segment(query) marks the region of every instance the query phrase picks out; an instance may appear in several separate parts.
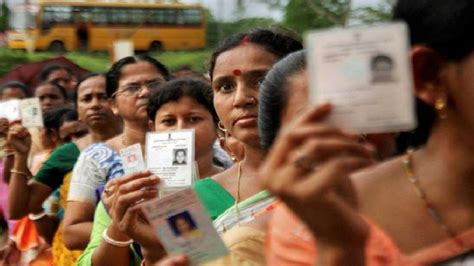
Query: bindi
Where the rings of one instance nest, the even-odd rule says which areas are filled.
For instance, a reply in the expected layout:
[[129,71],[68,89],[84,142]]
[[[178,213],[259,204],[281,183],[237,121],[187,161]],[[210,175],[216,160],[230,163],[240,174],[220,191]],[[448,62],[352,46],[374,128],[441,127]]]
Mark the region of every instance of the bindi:
[[242,73],[240,69],[235,69],[234,71],[233,69],[233,74],[236,76],[241,76]]

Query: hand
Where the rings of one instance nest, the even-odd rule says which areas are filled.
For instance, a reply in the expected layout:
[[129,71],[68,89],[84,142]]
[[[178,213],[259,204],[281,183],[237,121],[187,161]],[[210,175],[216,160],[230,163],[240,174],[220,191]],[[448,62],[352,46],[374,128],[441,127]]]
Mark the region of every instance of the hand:
[[162,249],[161,244],[153,229],[142,213],[140,205],[137,202],[156,198],[158,194],[158,185],[160,181],[158,177],[153,175],[148,171],[128,175],[115,179],[115,186],[116,190],[112,200],[110,211],[113,221],[112,226],[118,229],[121,233],[126,235],[145,248],[149,247],[154,249],[158,248]]
[[31,142],[32,144],[31,136],[28,130],[19,123],[15,123],[11,125],[10,126],[8,134],[8,144],[13,150],[15,152],[18,154],[24,155],[28,155],[31,148]]
[[188,257],[184,255],[175,255],[173,256],[167,256],[161,260],[156,263],[150,263],[152,264],[146,263],[146,265],[163,266],[186,266],[190,265],[190,263]]
[[274,194],[282,199],[310,228],[319,244],[326,246],[342,247],[354,244],[359,245],[365,241],[367,234],[367,226],[356,210],[356,199],[353,186],[349,177],[353,172],[368,166],[374,162],[375,149],[369,144],[362,144],[358,142],[359,136],[346,133],[336,128],[324,124],[323,121],[330,112],[330,105],[323,105],[306,112],[283,130],[279,135],[260,170],[259,175],[264,186]]
[[9,127],[9,122],[8,120],[4,118],[0,118],[0,136],[7,136]]
[[106,208],[106,209],[111,210],[112,208],[112,204],[114,200],[118,186],[117,182],[118,178],[114,179],[112,179],[107,182],[105,186],[105,188],[101,196],[101,199],[104,204]]

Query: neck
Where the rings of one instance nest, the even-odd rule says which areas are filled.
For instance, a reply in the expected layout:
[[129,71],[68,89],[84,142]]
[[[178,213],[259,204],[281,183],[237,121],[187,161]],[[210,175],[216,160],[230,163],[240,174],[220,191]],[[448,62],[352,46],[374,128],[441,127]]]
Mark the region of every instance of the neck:
[[468,184],[474,185],[474,142],[471,134],[467,134],[466,130],[449,124],[449,120],[442,123],[436,124],[433,128],[430,138],[424,150],[421,154],[425,157],[427,162],[433,166],[438,166],[441,168],[439,172],[445,175],[450,182],[461,183],[463,188]]
[[198,167],[200,178],[202,178],[212,176],[217,173],[216,167],[213,162],[213,153],[211,148],[211,151],[207,153],[196,158],[197,164],[198,162]]
[[261,149],[257,147],[255,147],[248,145],[244,145],[245,154],[245,158],[241,161],[241,166],[246,169],[246,172],[256,173],[261,164],[263,160],[263,153]]
[[91,128],[90,132],[90,136],[93,143],[102,142],[104,142],[109,139],[121,133],[122,131],[122,126],[119,124],[114,125],[116,126],[102,128],[98,129]]
[[125,121],[124,123],[124,127],[122,137],[122,144],[125,146],[129,146],[138,143],[140,143],[142,147],[144,146],[146,133],[148,130],[148,126],[144,123],[129,122]]

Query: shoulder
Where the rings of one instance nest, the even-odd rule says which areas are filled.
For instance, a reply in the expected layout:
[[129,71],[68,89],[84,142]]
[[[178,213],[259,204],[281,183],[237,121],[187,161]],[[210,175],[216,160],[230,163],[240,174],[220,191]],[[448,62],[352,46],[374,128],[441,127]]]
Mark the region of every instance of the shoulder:
[[408,187],[402,162],[402,157],[399,156],[378,164],[374,166],[363,170],[351,176],[351,179],[357,192],[357,196],[359,207],[362,213],[369,216],[377,215],[382,212],[379,210],[395,208],[400,205],[400,195],[402,195],[401,191],[403,191]]
[[95,161],[100,164],[106,163],[115,160],[119,157],[118,153],[105,143],[96,143],[87,147],[81,154],[82,157],[86,157],[91,159]]

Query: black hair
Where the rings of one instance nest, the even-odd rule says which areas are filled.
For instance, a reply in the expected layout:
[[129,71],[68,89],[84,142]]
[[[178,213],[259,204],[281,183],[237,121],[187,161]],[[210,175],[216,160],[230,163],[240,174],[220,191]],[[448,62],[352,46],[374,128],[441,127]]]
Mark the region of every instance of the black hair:
[[0,85],[0,95],[3,95],[3,91],[6,89],[11,88],[15,88],[20,90],[25,94],[25,98],[29,96],[28,87],[23,82],[17,81],[8,81],[10,82],[6,82]]
[[266,50],[279,58],[282,58],[292,52],[303,49],[302,45],[295,37],[291,36],[290,32],[285,32],[281,30],[271,29],[255,29],[245,33],[238,33],[225,38],[215,50],[211,56],[209,64],[209,74],[212,81],[213,77],[213,73],[217,59],[220,54],[236,47],[245,42],[256,44],[261,46]]
[[74,121],[73,117],[75,117],[77,121],[78,117],[77,111],[68,107],[56,107],[58,108],[53,108],[46,111],[43,115],[44,129],[49,133],[53,132],[53,130],[59,133],[59,130],[62,124],[67,121]]
[[387,63],[392,66],[393,66],[393,60],[390,56],[381,54],[379,54],[372,57],[371,62],[371,68],[372,70],[376,68],[378,63],[383,62]]
[[111,98],[118,88],[118,86],[121,74],[122,68],[130,64],[134,64],[143,61],[147,62],[153,65],[158,71],[166,80],[170,80],[170,74],[168,69],[162,63],[150,56],[145,54],[140,54],[138,55],[125,57],[114,63],[106,74],[106,88],[107,96]]
[[282,116],[288,102],[288,78],[305,69],[306,65],[306,51],[298,51],[290,54],[275,64],[267,74],[260,88],[259,103],[258,126],[261,146],[264,150],[268,150],[273,143],[280,128]]
[[81,77],[78,81],[75,87],[71,96],[71,101],[75,104],[73,105],[77,106],[78,94],[78,90],[81,84],[85,81],[91,78],[97,77],[101,77],[100,76],[105,78],[105,73],[90,73]]
[[53,87],[57,88],[60,93],[67,102],[68,98],[68,95],[66,89],[62,86],[56,83],[57,82],[47,81],[42,81],[44,82],[40,82],[36,87],[35,90],[36,92],[36,89],[42,86],[49,85],[53,86]]
[[[474,1],[466,0],[449,1],[441,0],[398,0],[394,8],[393,19],[405,21],[408,25],[410,30],[410,37],[412,45],[420,44],[431,48],[439,54],[444,60],[451,61],[457,61],[463,59],[474,51],[474,36],[471,31],[474,27]],[[397,140],[397,144],[399,152],[403,152],[408,146],[416,147],[425,144],[428,139],[432,127],[436,119],[436,112],[433,108],[417,98],[416,103],[416,107],[418,122],[418,127],[412,132],[407,132],[400,134]]]
[[147,108],[149,120],[154,121],[156,114],[160,108],[168,102],[177,101],[185,96],[193,99],[198,103],[205,107],[211,114],[214,122],[217,126],[218,117],[213,104],[213,90],[209,84],[201,80],[190,78],[179,78],[167,82],[162,85],[159,90],[151,96],[149,104]]
[[50,75],[55,71],[60,70],[65,70],[72,78],[73,74],[72,70],[68,67],[63,65],[55,64],[48,64],[42,69],[39,75],[39,81],[42,82],[47,81]]

